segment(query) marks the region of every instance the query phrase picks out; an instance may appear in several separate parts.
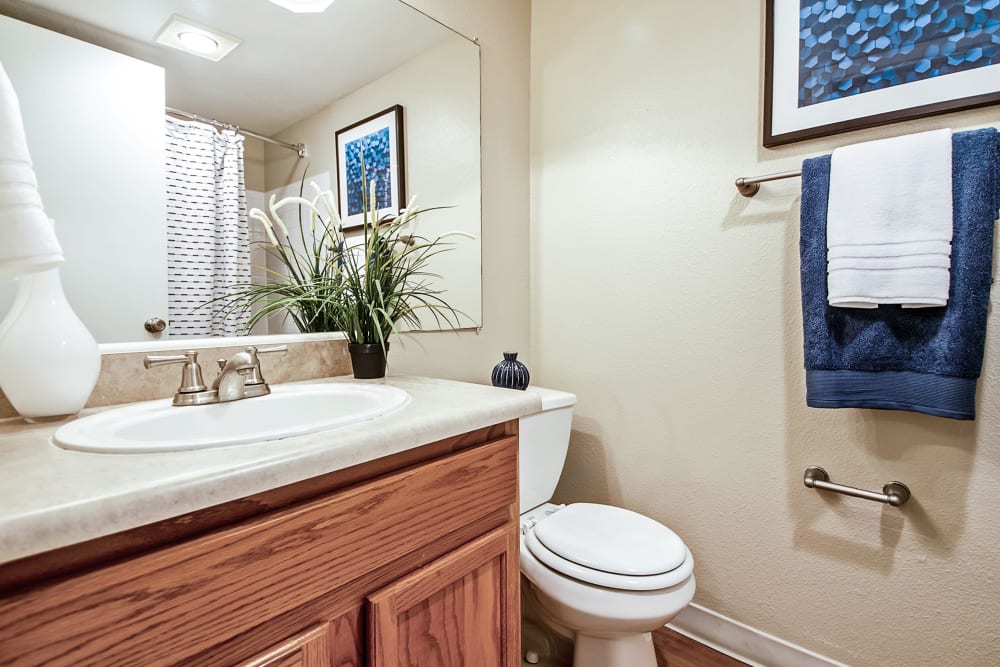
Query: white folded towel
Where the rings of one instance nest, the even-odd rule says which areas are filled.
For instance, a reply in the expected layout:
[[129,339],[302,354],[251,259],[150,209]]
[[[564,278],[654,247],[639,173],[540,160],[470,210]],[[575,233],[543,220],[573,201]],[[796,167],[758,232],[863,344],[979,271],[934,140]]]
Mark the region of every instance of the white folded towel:
[[873,308],[880,304],[901,304],[905,307],[930,307],[946,305],[950,283],[950,258],[952,233],[951,130],[945,129],[849,146],[835,150],[832,155],[827,230],[828,263],[828,301],[831,306]]
[[46,215],[37,188],[37,183],[30,159],[17,97],[1,62],[0,65],[0,277],[8,277],[49,269],[63,262],[63,254],[52,224]]
[[918,254],[894,257],[860,257],[834,258],[828,260],[828,272],[840,270],[853,270],[859,272],[877,270],[891,270],[929,268],[938,268],[949,270],[951,261],[948,255],[937,253],[935,254]]
[[868,308],[877,308],[879,303],[897,303],[907,308],[947,306],[947,292],[943,298],[935,299],[926,295],[937,291],[941,281],[949,281],[950,259],[943,255],[936,255],[941,259],[937,267],[930,262],[923,266],[884,269],[830,268],[828,281],[837,292],[829,291],[828,298],[830,303],[839,307]]
[[910,242],[890,244],[866,245],[844,245],[828,248],[827,260],[842,258],[870,258],[903,257],[911,255],[917,255],[940,254],[949,255],[951,250],[951,241],[924,241],[922,242]]

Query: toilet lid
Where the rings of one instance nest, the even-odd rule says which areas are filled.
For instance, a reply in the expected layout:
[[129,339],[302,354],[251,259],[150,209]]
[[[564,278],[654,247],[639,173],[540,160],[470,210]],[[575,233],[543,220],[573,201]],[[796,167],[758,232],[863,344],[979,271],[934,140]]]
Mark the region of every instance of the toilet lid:
[[656,521],[640,514],[622,508],[590,503],[575,503],[557,511],[534,526],[532,532],[543,547],[560,558],[585,568],[615,575],[646,577],[668,573],[678,568],[688,558],[688,552],[683,542],[673,531]]
[[547,549],[538,539],[533,529],[528,529],[524,538],[524,545],[527,549],[522,549],[522,567],[527,559],[532,558],[560,575],[582,582],[620,591],[660,591],[681,584],[693,576],[693,559],[689,551],[685,550],[686,558],[680,566],[669,572],[653,575],[627,575],[615,574],[585,567],[561,557]]

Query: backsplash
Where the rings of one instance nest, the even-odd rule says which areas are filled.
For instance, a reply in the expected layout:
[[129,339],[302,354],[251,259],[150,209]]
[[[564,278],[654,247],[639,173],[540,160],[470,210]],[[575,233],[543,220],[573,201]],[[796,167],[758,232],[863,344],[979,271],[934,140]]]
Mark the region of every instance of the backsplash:
[[[167,366],[147,370],[142,366],[145,352],[102,354],[101,370],[97,384],[85,407],[95,407],[172,397],[178,388],[181,373],[180,366]],[[324,340],[288,344],[288,351],[284,356],[264,355],[260,357],[262,374],[268,383],[275,384],[350,374],[352,369],[346,340]],[[211,383],[216,374],[215,358],[227,358],[242,350],[243,346],[212,347],[192,345],[190,349],[197,349],[207,384]],[[17,412],[0,391],[0,419],[17,416]],[[180,352],[172,351],[163,354],[174,354]]]

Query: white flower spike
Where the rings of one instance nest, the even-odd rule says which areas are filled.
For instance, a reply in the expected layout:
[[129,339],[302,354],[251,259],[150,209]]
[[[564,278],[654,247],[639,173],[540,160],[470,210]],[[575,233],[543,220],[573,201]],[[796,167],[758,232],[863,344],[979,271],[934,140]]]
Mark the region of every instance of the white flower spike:
[[281,230],[284,236],[288,238],[288,231],[286,227],[278,214],[278,208],[275,203],[276,199],[276,195],[272,194],[269,201],[269,207],[271,215],[275,222]]
[[248,214],[249,218],[258,222],[261,223],[272,245],[277,246],[278,242],[276,238],[271,224],[266,215],[260,209],[252,208]]

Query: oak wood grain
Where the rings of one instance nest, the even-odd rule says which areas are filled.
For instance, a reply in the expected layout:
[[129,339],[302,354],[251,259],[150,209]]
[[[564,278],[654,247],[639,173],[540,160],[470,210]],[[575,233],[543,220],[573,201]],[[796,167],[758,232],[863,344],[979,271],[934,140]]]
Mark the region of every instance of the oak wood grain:
[[459,527],[492,517],[507,516],[516,497],[516,438],[509,437],[348,488],[330,496],[274,512],[233,527],[73,577],[41,584],[0,599],[0,665],[141,665],[150,666],[178,664],[337,589],[445,538]]
[[322,624],[292,638],[271,650],[244,663],[239,667],[331,667],[330,636],[330,628],[328,624]]
[[462,527],[435,542],[368,573],[363,577],[322,595],[240,634],[221,644],[216,645],[180,663],[196,667],[232,664],[236,658],[244,659],[257,654],[301,629],[322,622],[330,621],[335,629],[334,665],[338,667],[359,667],[365,664],[365,607],[367,595],[381,589],[405,575],[433,561],[507,522],[507,510],[500,510]]
[[517,590],[516,579],[510,579],[518,576],[516,533],[505,526],[490,533],[368,597],[370,665],[374,667],[415,667],[423,664],[444,667],[513,667],[520,664],[519,647],[520,614],[516,596],[511,599],[507,594],[510,589]]
[[342,614],[331,623],[331,629],[330,662],[332,667],[363,667],[365,643],[363,634],[364,630],[364,622],[363,607],[359,604],[355,604],[353,608]]

